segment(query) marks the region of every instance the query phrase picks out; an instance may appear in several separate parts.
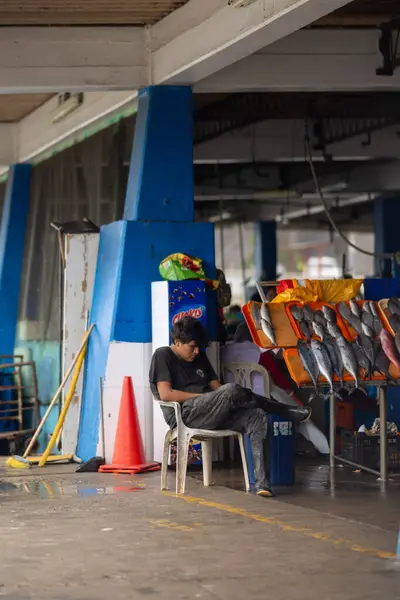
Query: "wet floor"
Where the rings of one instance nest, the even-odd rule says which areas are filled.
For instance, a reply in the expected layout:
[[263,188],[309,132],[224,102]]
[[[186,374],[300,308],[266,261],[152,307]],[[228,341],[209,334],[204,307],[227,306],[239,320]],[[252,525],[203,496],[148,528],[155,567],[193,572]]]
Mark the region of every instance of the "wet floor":
[[[400,473],[390,473],[390,482],[384,485],[374,476],[341,466],[335,468],[333,480],[330,475],[329,465],[323,460],[299,459],[296,464],[296,486],[290,486],[273,488],[278,500],[286,504],[310,509],[330,515],[355,520],[371,526],[375,526],[392,531],[397,529],[399,521],[400,489]],[[237,468],[228,468],[214,469],[213,478],[215,484],[238,490],[243,489],[243,473],[239,465]],[[190,473],[197,479],[201,479],[201,472]]]
[[[331,479],[329,466],[324,460],[299,459],[296,466],[296,486],[274,488],[279,502],[296,507],[307,508],[324,514],[353,520],[371,526],[379,527],[388,531],[397,530],[399,519],[400,491],[400,474],[392,474],[390,483],[384,487],[374,476],[338,466],[335,470],[334,483]],[[31,499],[48,499],[53,500],[71,497],[87,498],[124,494],[139,494],[146,489],[146,477],[137,477],[114,476],[93,478],[90,473],[84,476],[75,473],[76,466],[65,465],[61,467],[49,467],[44,470],[36,469],[22,472],[0,469],[0,505],[12,497]],[[213,478],[215,484],[235,490],[244,490],[243,474],[240,466],[236,468],[222,467],[214,467]],[[189,472],[189,476],[197,479],[203,478],[201,471]],[[68,477],[64,475],[66,469],[70,470],[74,477]],[[170,485],[173,485],[174,473],[169,476]]]
[[[151,473],[132,476],[75,472],[76,465],[62,465],[11,473],[0,469],[0,527],[2,538],[2,558],[0,566],[0,597],[9,600],[108,600],[142,600],[145,595],[169,600],[200,598],[204,600],[238,600],[246,596],[254,600],[261,600],[270,594],[276,599],[316,600],[320,598],[348,600],[375,600],[379,596],[397,598],[400,573],[392,567],[397,538],[398,486],[395,482],[386,494],[381,496],[378,484],[371,479],[362,479],[346,470],[338,471],[337,495],[332,497],[326,488],[328,472],[325,465],[309,463],[298,467],[298,485],[293,488],[277,490],[277,499],[266,500],[224,487],[205,488],[192,475],[187,479],[187,495],[177,497],[172,490],[160,494],[160,473]],[[214,470],[216,483],[227,481],[242,490],[240,470]],[[390,531],[378,525],[381,512],[396,518],[396,524]],[[368,511],[375,527],[360,522]],[[341,510],[349,511],[350,518],[338,518]],[[174,479],[171,472],[168,482],[172,488]]]
[[0,503],[2,498],[12,495],[31,496],[36,498],[55,499],[65,496],[77,496],[81,497],[90,496],[102,496],[110,494],[139,492],[145,489],[145,485],[141,482],[127,483],[118,483],[118,485],[95,485],[82,481],[68,482],[60,479],[36,478],[31,480],[27,479],[16,482],[11,482],[7,480],[0,480]]

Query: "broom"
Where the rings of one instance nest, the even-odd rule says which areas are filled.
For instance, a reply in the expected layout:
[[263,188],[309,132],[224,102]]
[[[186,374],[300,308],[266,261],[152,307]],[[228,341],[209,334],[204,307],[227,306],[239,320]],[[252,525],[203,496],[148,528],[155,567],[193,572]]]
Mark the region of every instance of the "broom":
[[76,355],[56,392],[35,432],[22,457],[17,455],[12,456],[5,462],[8,467],[20,469],[30,468],[31,464],[27,458],[39,435],[50,413],[57,401],[64,387],[88,342],[89,337],[95,325],[93,323],[84,336],[81,345]]

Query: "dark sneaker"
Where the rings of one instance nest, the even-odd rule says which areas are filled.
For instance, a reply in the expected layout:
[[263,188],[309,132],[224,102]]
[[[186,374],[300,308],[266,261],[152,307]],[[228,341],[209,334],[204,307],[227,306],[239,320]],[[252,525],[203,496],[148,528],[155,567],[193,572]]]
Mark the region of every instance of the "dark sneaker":
[[288,418],[297,423],[302,423],[308,421],[311,417],[312,411],[311,407],[289,407],[288,410]]
[[273,498],[274,496],[274,494],[270,488],[265,488],[257,491],[256,494],[261,497],[269,498]]

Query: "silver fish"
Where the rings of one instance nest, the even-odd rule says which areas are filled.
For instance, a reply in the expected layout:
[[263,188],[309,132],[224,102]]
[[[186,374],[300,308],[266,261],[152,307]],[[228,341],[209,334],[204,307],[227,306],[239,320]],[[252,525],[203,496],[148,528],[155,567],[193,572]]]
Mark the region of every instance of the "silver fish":
[[365,392],[360,386],[358,378],[358,372],[359,368],[355,352],[353,348],[347,341],[343,336],[337,337],[337,343],[342,359],[344,367],[352,377],[354,380],[354,389],[360,389]]
[[261,308],[261,318],[263,319],[272,325],[270,314],[266,303],[262,303]]
[[339,302],[337,306],[338,310],[340,314],[346,321],[350,323],[352,318],[352,313],[348,306],[343,302]]
[[400,302],[398,298],[394,297],[393,297],[389,299],[388,304],[387,306],[391,314],[395,314],[399,316],[400,316]]
[[340,388],[343,388],[343,362],[337,345],[334,339],[328,334],[324,337],[324,344],[328,351],[329,356],[331,361],[334,372],[338,376],[340,384]]
[[317,363],[319,370],[320,374],[324,377],[329,385],[331,395],[334,392],[333,387],[333,368],[329,354],[324,344],[317,340],[311,340],[311,349],[313,353]]
[[367,357],[369,361],[370,365],[370,369],[368,373],[369,378],[371,377],[374,367],[376,361],[377,349],[377,344],[374,340],[367,336],[362,332],[357,338],[357,343],[363,351]]
[[370,326],[363,322],[362,325],[362,332],[368,337],[373,339],[375,336],[374,331]]
[[289,309],[291,313],[295,320],[300,321],[298,322],[303,321],[304,317],[304,313],[301,307],[297,305],[291,305]]
[[255,324],[257,330],[260,330],[261,328],[261,324],[260,311],[257,304],[255,302],[252,306],[252,314],[253,320]]
[[312,324],[312,326],[316,335],[323,340],[327,333],[325,327],[320,323],[314,320]]
[[386,377],[386,379],[392,379],[389,373],[390,361],[386,355],[381,347],[378,347],[375,362],[375,371],[377,371]]
[[344,302],[340,302],[337,306],[340,314],[345,321],[358,333],[362,331],[360,318],[356,316]]
[[379,315],[378,309],[377,308],[375,302],[371,301],[369,301],[368,304],[369,307],[373,316],[376,318],[380,318]]
[[362,324],[366,324],[368,326],[372,329],[374,329],[374,318],[372,314],[373,313],[362,312],[362,314],[361,318]]
[[335,312],[332,307],[331,307],[327,305],[323,305],[322,309],[323,315],[327,321],[332,323],[336,323],[337,319],[337,317]]
[[351,327],[358,333],[361,333],[362,331],[362,324],[360,319],[354,315],[352,315],[350,322]]
[[314,312],[312,308],[311,310],[311,307],[306,304],[305,304],[303,308],[304,316],[307,321],[312,322],[314,317]]
[[326,326],[327,321],[323,314],[324,313],[320,310],[318,310],[314,312],[314,316],[313,321],[314,321],[323,325],[324,326]]
[[359,345],[355,340],[352,344],[357,360],[359,367],[363,368],[365,371],[367,377],[371,372],[371,364],[368,358],[361,347]]
[[297,346],[298,353],[302,363],[305,370],[309,375],[313,384],[316,396],[319,394],[318,389],[318,379],[319,371],[318,366],[313,353],[311,350],[310,345],[302,340],[299,340]]
[[327,328],[330,335],[334,338],[339,337],[337,336],[341,335],[341,332],[338,325],[335,323],[328,322],[327,324]]
[[399,353],[400,353],[400,331],[397,331],[394,339],[396,347]]
[[391,327],[395,333],[400,330],[400,321],[399,316],[395,314],[392,314],[388,316],[388,321]]
[[312,331],[308,322],[304,320],[299,323],[299,327],[302,334],[303,334],[307,341],[311,338],[312,332]]
[[362,308],[362,312],[369,313],[367,314],[372,314],[372,310],[370,305],[371,303],[366,301],[366,302],[363,303]]
[[261,328],[264,333],[269,339],[274,347],[275,346],[276,346],[275,332],[271,324],[262,317],[261,318]]
[[361,310],[359,306],[356,301],[352,299],[349,303],[350,309],[353,315],[359,319],[360,319],[361,315]]

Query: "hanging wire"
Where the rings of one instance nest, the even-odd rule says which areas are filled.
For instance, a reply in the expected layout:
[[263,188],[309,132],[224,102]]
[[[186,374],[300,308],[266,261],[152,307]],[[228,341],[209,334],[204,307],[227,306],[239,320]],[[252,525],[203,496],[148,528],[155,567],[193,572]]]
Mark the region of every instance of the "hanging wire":
[[238,222],[237,224],[239,241],[239,245],[240,259],[242,279],[243,295],[244,300],[246,300],[246,270],[244,253],[243,232],[242,227],[242,223]]
[[223,205],[222,198],[220,198],[219,201],[219,205],[220,221],[219,226],[220,232],[219,230],[220,236],[220,242],[221,262],[221,268],[223,272],[225,269],[224,245],[224,234],[223,213]]
[[324,196],[316,173],[312,156],[310,140],[307,128],[306,130],[305,135],[305,145],[307,162],[309,163],[311,173],[317,194],[318,194],[328,220],[334,230],[344,241],[348,246],[365,255],[375,257],[381,259],[395,261],[400,264],[400,252],[390,253],[378,253],[366,250],[356,245],[339,229],[331,215],[329,207]]

